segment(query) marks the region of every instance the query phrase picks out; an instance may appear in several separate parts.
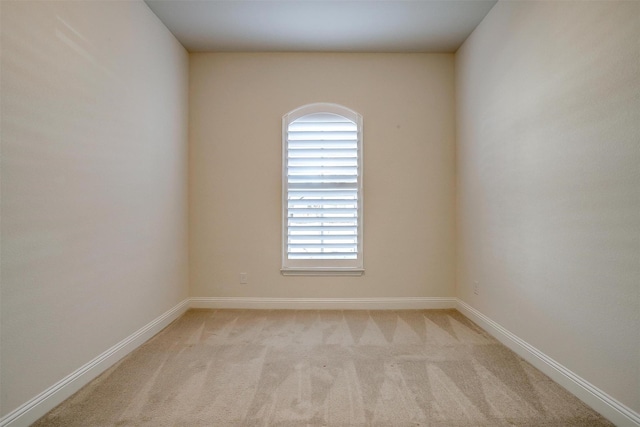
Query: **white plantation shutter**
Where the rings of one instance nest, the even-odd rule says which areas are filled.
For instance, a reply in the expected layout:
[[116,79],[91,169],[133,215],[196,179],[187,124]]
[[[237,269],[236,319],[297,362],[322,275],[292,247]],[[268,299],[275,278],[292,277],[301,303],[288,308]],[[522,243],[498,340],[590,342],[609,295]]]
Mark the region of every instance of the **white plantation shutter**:
[[313,104],[301,108],[285,116],[283,123],[284,165],[283,182],[284,210],[283,237],[283,272],[301,272],[311,274],[322,272],[362,272],[362,182],[361,117],[355,112],[334,104]]

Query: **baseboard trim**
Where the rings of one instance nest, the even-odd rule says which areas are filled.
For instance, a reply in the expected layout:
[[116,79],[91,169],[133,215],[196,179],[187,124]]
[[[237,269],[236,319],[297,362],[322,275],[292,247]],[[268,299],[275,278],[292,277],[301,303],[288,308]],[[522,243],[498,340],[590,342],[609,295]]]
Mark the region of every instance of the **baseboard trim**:
[[336,310],[381,309],[447,309],[456,308],[456,298],[450,297],[405,297],[383,298],[259,298],[237,297],[191,297],[191,308],[197,308],[244,309],[332,309]]
[[544,373],[619,427],[640,427],[640,414],[634,411],[562,365],[553,359],[509,331],[462,300],[457,299],[457,308],[460,312],[483,328],[501,342]]
[[101,354],[38,395],[0,419],[0,427],[24,427],[29,426],[92,380],[149,339],[185,312],[189,307],[189,298],[180,303]]

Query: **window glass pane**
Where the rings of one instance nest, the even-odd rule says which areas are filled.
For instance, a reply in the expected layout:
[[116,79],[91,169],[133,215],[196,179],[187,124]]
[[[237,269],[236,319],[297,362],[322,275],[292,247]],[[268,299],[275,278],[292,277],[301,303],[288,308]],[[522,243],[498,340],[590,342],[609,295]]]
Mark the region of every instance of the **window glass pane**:
[[[285,214],[283,250],[283,270],[290,267],[317,268],[337,267],[342,268],[357,268],[362,266],[361,229],[361,164],[360,115],[342,107],[329,104],[330,109],[338,110],[342,109],[357,120],[352,120],[344,115],[329,111],[313,111],[293,117],[293,112],[284,118],[284,163],[283,190],[285,197],[283,210]],[[345,264],[337,262],[331,264],[331,260],[352,260],[357,261]],[[317,104],[317,110],[328,105]],[[302,108],[314,110],[314,105]]]

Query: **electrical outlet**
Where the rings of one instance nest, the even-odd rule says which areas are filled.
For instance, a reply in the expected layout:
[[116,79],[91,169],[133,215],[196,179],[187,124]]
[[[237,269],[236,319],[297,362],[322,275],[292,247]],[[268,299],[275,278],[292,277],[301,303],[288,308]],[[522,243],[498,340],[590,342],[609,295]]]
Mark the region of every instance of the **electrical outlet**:
[[475,295],[479,295],[479,283],[478,281],[474,281],[474,284],[473,291]]
[[240,284],[247,284],[248,282],[248,273],[240,273]]

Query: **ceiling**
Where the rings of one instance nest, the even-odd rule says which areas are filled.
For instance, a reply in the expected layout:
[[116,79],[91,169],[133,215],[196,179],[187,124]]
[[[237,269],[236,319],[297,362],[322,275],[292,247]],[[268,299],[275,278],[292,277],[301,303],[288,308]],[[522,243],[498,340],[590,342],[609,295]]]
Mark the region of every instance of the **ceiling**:
[[151,9],[189,52],[216,51],[277,51],[390,52],[455,52],[498,0],[252,0],[144,0]]

